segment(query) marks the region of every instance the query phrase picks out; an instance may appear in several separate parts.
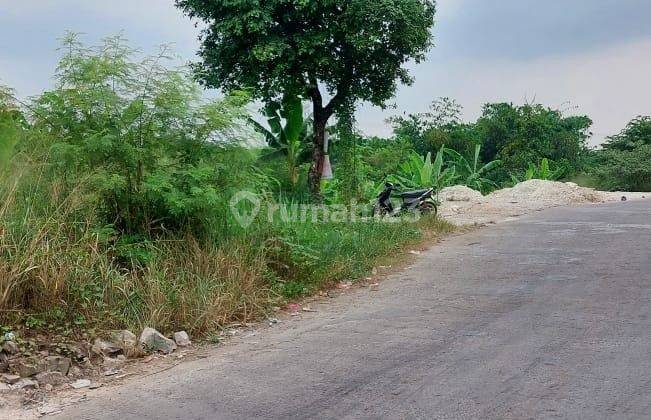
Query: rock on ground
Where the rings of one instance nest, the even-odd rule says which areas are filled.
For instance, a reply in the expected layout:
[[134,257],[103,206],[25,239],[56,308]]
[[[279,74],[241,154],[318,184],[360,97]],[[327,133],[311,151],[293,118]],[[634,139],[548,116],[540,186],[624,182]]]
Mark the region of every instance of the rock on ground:
[[112,342],[115,346],[120,348],[124,352],[126,352],[133,348],[137,345],[138,340],[137,336],[128,330],[122,330],[114,333],[111,338]]
[[106,340],[100,339],[102,338],[98,338],[93,342],[92,351],[95,353],[100,355],[111,356],[117,355],[118,353],[122,352],[122,348],[120,346]]
[[83,388],[88,387],[91,385],[91,381],[87,379],[78,379],[70,384],[71,387],[75,389],[79,389]]
[[6,374],[2,374],[1,377],[2,381],[8,384],[14,384],[19,381],[21,377],[18,375]]
[[38,383],[36,381],[26,378],[22,378],[13,385],[10,387],[13,389],[35,389],[39,387]]
[[153,352],[157,352],[156,351],[168,354],[172,352],[177,348],[176,344],[173,340],[169,339],[156,330],[152,328],[146,327],[142,332],[139,341],[145,350]]
[[26,378],[47,370],[47,366],[44,360],[40,360],[35,358],[28,358],[26,359],[22,359],[14,360],[10,361],[9,366],[10,370],[21,377]]
[[5,353],[13,355],[13,354],[17,354],[20,350],[19,346],[14,342],[12,341],[6,341],[2,346],[2,351],[3,349]]
[[45,362],[47,366],[47,371],[55,372],[59,372],[64,375],[67,375],[70,369],[71,363],[71,359],[67,357],[61,356],[49,356],[45,358]]
[[35,375],[34,379],[41,385],[54,385],[52,386],[60,385],[67,382],[65,375],[60,372],[42,372]]
[[186,331],[180,331],[175,333],[174,334],[174,340],[176,344],[180,347],[190,346],[191,342],[189,336]]

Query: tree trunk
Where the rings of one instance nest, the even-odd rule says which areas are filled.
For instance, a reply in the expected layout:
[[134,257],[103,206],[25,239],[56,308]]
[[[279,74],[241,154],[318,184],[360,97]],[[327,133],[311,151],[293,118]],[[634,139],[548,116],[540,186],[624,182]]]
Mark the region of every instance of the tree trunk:
[[325,131],[328,118],[322,115],[322,110],[317,111],[315,108],[313,127],[313,141],[312,164],[309,174],[309,184],[310,192],[316,197],[320,197],[320,193],[321,177],[324,160],[324,151]]

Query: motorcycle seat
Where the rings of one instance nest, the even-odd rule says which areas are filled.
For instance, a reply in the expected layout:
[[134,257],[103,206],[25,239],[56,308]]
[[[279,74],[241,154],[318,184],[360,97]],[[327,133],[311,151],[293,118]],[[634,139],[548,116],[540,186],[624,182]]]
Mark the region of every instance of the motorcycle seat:
[[420,197],[429,191],[428,189],[421,189],[423,190],[418,190],[406,191],[399,194],[398,195],[399,197],[407,199],[416,199]]

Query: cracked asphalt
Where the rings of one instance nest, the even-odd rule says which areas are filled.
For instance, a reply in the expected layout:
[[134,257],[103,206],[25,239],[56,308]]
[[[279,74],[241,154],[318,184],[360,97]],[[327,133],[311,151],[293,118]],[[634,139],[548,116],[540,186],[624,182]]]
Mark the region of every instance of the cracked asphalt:
[[551,209],[449,238],[421,254],[415,264],[383,281],[376,292],[366,287],[313,306],[318,310],[215,349],[206,358],[188,362],[153,376],[136,378],[123,385],[89,392],[87,401],[66,408],[56,419],[379,419],[448,419],[470,418],[493,419],[561,418],[578,419],[651,419],[651,200],[632,202]]

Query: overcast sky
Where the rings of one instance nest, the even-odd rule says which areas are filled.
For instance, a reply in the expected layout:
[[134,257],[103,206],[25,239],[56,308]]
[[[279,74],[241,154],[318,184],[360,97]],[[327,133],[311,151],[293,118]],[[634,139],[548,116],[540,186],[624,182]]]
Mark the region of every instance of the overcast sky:
[[[384,121],[390,115],[425,111],[432,100],[441,96],[456,98],[464,107],[464,119],[474,119],[479,115],[482,103],[498,101],[521,103],[534,101],[564,109],[569,113],[585,113],[593,119],[594,144],[600,143],[605,136],[618,132],[635,115],[651,114],[651,0],[440,0],[438,6],[437,23],[434,32],[436,46],[422,65],[412,66],[416,81],[413,86],[400,88],[395,100],[396,108],[383,111],[369,106],[361,106],[357,116],[360,128],[368,134],[387,135],[391,131]],[[134,45],[147,52],[154,52],[158,44],[174,42],[177,52],[186,60],[192,60],[198,45],[195,26],[175,8],[172,0],[0,0],[0,83],[10,85],[23,97],[36,94],[52,85],[52,77],[58,58],[58,40],[66,30],[85,33],[84,39],[92,43],[105,36],[122,32]]]

